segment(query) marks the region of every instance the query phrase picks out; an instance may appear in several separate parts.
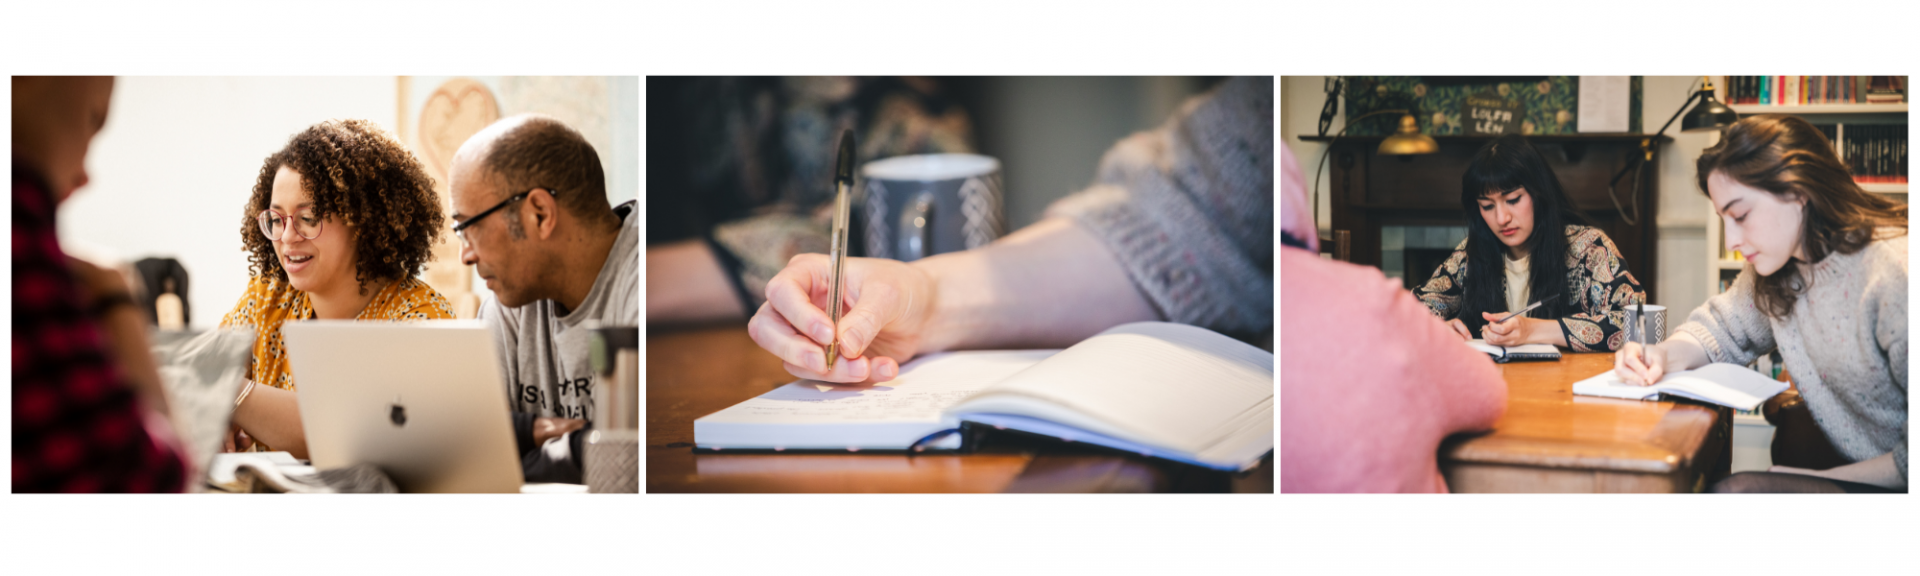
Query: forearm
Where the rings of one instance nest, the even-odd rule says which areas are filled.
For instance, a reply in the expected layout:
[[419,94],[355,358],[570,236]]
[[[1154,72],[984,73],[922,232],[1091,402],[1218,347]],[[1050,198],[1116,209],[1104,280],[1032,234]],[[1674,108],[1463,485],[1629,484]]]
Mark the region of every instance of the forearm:
[[149,342],[145,320],[139,309],[131,305],[122,305],[110,309],[99,320],[99,325],[110,347],[115,362],[145,407],[163,416],[171,415],[167,398]]
[[1666,354],[1667,361],[1665,370],[1670,373],[1674,371],[1694,369],[1705,366],[1711,362],[1704,346],[1687,333],[1679,333],[1656,345],[1661,347]]
[[984,248],[935,256],[912,263],[933,280],[934,294],[925,305],[933,306],[922,352],[958,349],[1067,346],[1115,325],[1161,318],[1143,294],[1136,288],[1115,256],[1096,238],[1067,219],[1054,218],[1026,227]]
[[289,452],[296,458],[307,459],[307,449],[295,392],[284,390],[257,383],[233,414],[233,421],[251,437],[276,449]]
[[1529,339],[1529,343],[1545,343],[1564,348],[1570,348],[1563,326],[1563,320],[1551,320],[1539,319],[1532,322],[1533,333]]
[[650,323],[685,323],[740,320],[747,316],[740,300],[710,248],[700,239],[647,248],[646,255],[647,277],[646,320]]

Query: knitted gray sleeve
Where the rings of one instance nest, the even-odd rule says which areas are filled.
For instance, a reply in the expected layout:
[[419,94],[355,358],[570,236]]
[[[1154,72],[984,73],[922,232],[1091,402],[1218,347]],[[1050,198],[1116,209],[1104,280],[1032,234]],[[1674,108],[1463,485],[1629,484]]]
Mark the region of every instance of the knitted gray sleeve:
[[1754,304],[1755,272],[1749,264],[1739,274],[1725,292],[1712,297],[1689,314],[1688,321],[1674,330],[1692,335],[1702,344],[1711,362],[1723,362],[1746,365],[1761,355],[1774,350],[1777,345],[1768,319]]
[[[1877,243],[1881,250],[1868,250],[1871,260],[1865,263],[1866,268],[1877,272],[1862,296],[1869,301],[1878,303],[1873,321],[1875,344],[1885,352],[1892,382],[1900,391],[1898,398],[1889,398],[1887,402],[1895,404],[1906,401],[1909,394],[1908,311],[1907,307],[1909,254],[1907,248],[1908,236],[1902,235],[1893,241]],[[1896,466],[1903,478],[1908,478],[1908,439],[1904,436],[1892,453]]]
[[1232,78],[1210,95],[1191,99],[1160,128],[1123,139],[1104,155],[1093,185],[1050,206],[1048,216],[1069,217],[1098,237],[1118,258],[1133,281],[1165,320],[1195,325],[1249,340],[1269,333],[1273,325],[1274,207],[1273,78]]

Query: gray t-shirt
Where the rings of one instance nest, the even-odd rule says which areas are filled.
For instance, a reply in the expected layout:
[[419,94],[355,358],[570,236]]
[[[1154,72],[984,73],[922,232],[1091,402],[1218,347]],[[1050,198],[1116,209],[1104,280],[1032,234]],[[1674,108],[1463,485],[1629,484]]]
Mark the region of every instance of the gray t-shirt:
[[560,417],[592,420],[594,404],[592,393],[597,376],[590,363],[591,332],[581,326],[590,319],[605,325],[638,326],[640,321],[639,284],[638,219],[633,214],[636,202],[629,200],[614,209],[622,219],[621,229],[587,296],[578,308],[564,315],[557,313],[557,302],[543,299],[517,308],[507,308],[490,296],[479,314],[494,331],[511,409],[544,417]]

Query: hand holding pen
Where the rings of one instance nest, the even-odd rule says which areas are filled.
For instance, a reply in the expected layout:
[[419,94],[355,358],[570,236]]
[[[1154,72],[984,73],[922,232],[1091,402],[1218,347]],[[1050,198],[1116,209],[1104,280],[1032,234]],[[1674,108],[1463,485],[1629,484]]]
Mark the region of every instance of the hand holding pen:
[[[1665,343],[1650,343],[1646,329],[1647,325],[1643,302],[1636,305],[1636,337],[1622,345],[1615,355],[1615,374],[1624,384],[1645,386],[1657,383],[1669,372],[1687,369],[1705,364],[1704,351],[1697,345],[1681,345],[1680,354],[1674,354],[1675,350]],[[1694,342],[1689,338],[1677,334],[1667,342]]]
[[[1527,313],[1556,298],[1557,294],[1539,300],[1520,310],[1501,316],[1490,313],[1482,313],[1483,319],[1489,321],[1482,331],[1484,340],[1489,344],[1500,346],[1516,346],[1542,340],[1533,336],[1531,326],[1536,322],[1522,316]],[[1557,325],[1553,329],[1558,330]]]
[[835,209],[829,256],[801,254],[767,284],[767,301],[748,322],[749,333],[756,343],[780,357],[788,371],[798,377],[841,383],[888,381],[898,375],[899,364],[920,352],[923,329],[931,310],[933,282],[926,273],[898,261],[851,258],[847,251],[850,222],[850,201],[855,150],[853,135],[849,129],[841,137],[835,171]]
[[[898,375],[900,364],[924,351],[935,293],[935,279],[915,266],[892,260],[850,257],[843,262],[843,316],[836,326],[827,312],[832,264],[826,254],[799,254],[768,282],[765,302],[748,322],[748,333],[758,345],[782,359],[787,371],[797,377],[839,383],[887,382]],[[831,343],[836,344],[837,362],[828,369],[824,350]]]

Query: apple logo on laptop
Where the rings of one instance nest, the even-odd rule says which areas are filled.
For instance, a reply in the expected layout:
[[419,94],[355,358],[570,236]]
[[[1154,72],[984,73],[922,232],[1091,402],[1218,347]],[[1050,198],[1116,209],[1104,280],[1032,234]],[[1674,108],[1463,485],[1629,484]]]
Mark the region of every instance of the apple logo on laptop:
[[403,427],[407,420],[406,412],[404,406],[398,403],[397,398],[395,403],[391,405],[390,415],[390,419],[395,427]]

